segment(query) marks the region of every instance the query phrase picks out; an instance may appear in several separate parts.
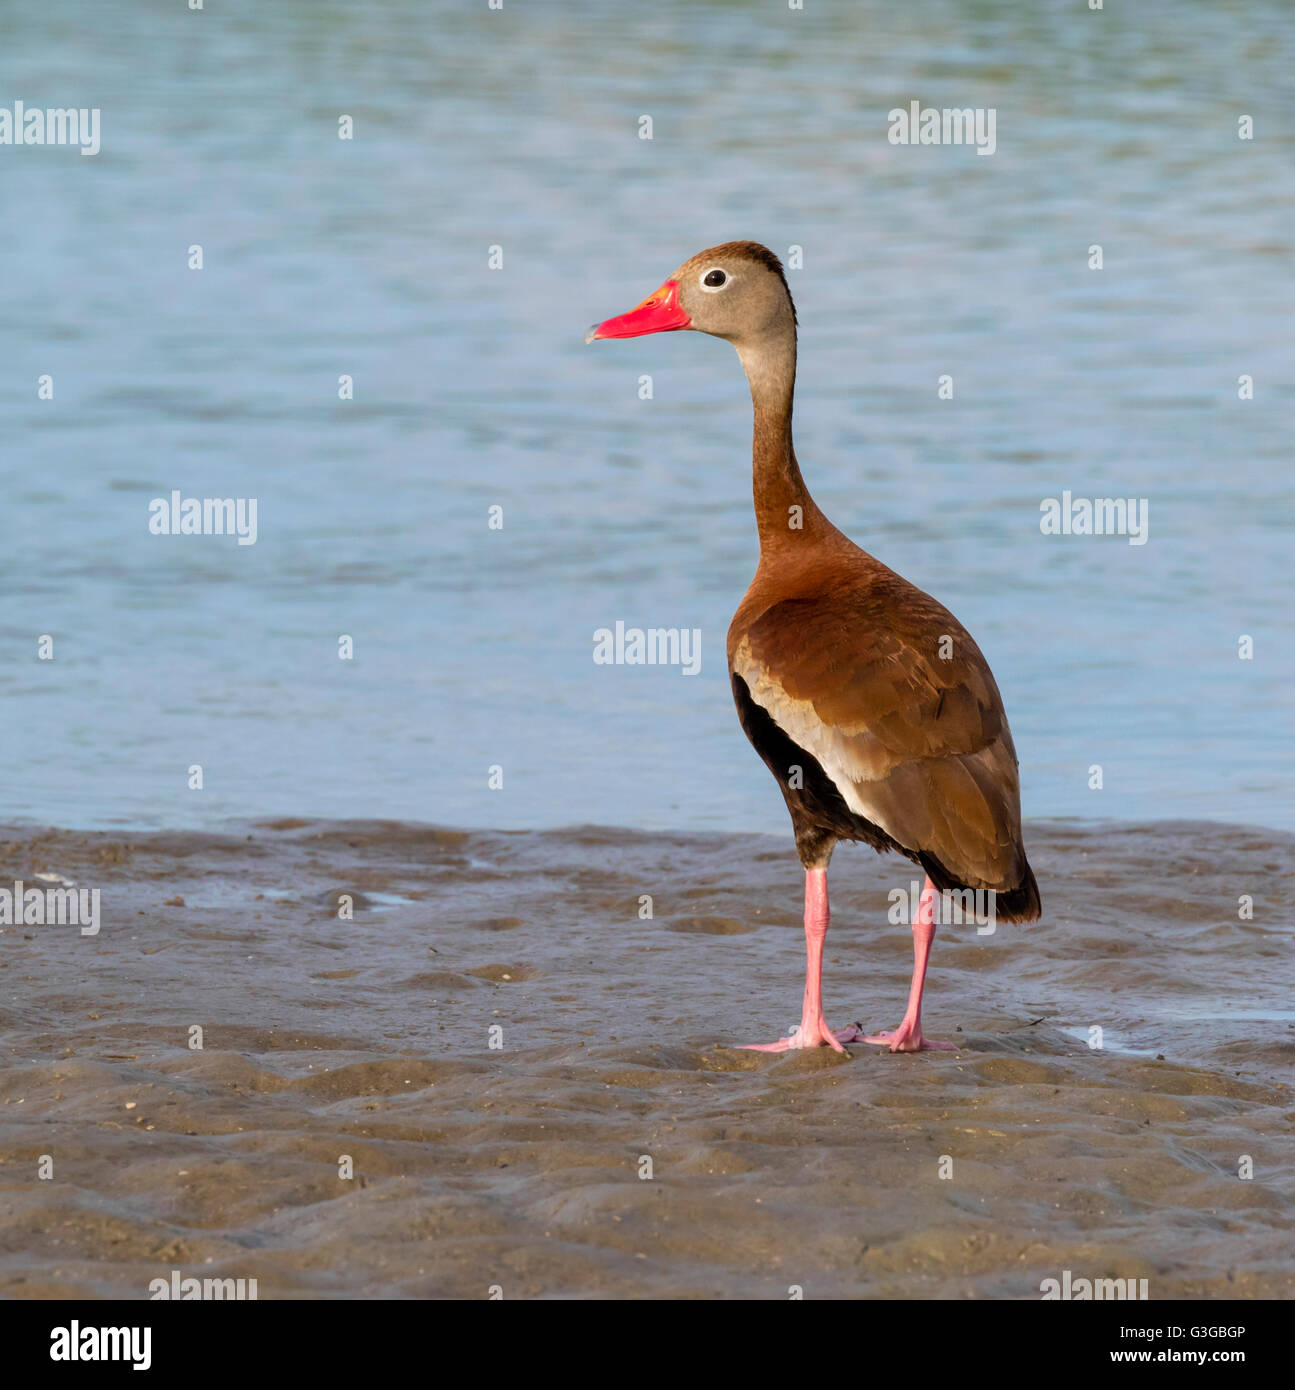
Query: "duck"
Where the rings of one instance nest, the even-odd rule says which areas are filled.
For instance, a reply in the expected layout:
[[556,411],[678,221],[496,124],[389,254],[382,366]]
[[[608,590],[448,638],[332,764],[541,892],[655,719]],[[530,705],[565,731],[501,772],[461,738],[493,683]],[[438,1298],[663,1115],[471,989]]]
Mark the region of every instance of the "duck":
[[[735,348],[750,389],[753,410],[752,483],[760,561],[729,628],[726,648],[730,683],[740,726],[783,793],[804,878],[805,985],[799,1025],[775,1042],[740,1045],[763,1053],[862,1042],[898,1053],[957,1050],[954,1043],[924,1036],[921,1007],[936,927],[967,904],[992,922],[1022,923],[1039,919],[1042,899],[1023,844],[1018,761],[1000,690],[976,641],[946,607],[855,544],[827,518],[808,491],[792,441],[798,317],[782,265],[768,247],[748,240],[712,246],[687,260],[637,307],[590,327],[585,342],[687,330],[726,340]],[[821,963],[830,920],[827,874],[834,847],[841,841],[858,842],[911,860],[925,875],[911,912],[914,963],[905,1011],[896,1027],[869,1034],[860,1022],[834,1030],[824,1018]]]

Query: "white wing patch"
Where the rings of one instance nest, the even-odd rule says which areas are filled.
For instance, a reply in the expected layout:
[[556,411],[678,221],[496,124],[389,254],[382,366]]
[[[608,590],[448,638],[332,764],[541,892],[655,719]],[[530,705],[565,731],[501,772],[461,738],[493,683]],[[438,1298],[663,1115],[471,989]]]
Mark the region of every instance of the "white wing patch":
[[885,813],[871,802],[867,794],[868,784],[886,778],[897,762],[875,737],[865,732],[848,735],[823,723],[810,701],[794,698],[752,657],[748,639],[744,636],[734,654],[733,668],[746,684],[751,697],[792,741],[812,755],[832,781],[848,807],[902,844],[904,840],[887,821]]

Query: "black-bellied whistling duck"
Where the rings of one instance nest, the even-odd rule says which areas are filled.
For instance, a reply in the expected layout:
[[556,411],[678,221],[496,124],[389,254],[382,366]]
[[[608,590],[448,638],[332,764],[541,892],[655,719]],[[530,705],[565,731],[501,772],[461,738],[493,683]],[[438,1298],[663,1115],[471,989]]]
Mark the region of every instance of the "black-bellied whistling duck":
[[[693,256],[636,309],[591,328],[586,341],[692,328],[732,342],[746,372],[754,406],[753,489],[761,552],[757,572],[731,624],[727,646],[732,688],[742,728],[783,789],[805,875],[806,980],[801,1023],[788,1038],[754,1047],[765,1052],[855,1041],[888,1045],[891,1051],[953,1050],[953,1044],[928,1040],[921,1033],[921,1002],[939,891],[978,890],[998,921],[1030,921],[1040,914],[1040,897],[1022,842],[1017,759],[997,684],[975,641],[945,608],[853,544],[819,510],[805,486],[793,449],[791,431],[797,336],[794,306],[778,258],[761,244],[734,241]],[[864,841],[879,851],[896,850],[921,866],[927,876],[913,919],[915,962],[906,1012],[897,1029],[868,1036],[859,1025],[833,1031],[823,1019],[820,966],[829,917],[826,871],[838,840]]]

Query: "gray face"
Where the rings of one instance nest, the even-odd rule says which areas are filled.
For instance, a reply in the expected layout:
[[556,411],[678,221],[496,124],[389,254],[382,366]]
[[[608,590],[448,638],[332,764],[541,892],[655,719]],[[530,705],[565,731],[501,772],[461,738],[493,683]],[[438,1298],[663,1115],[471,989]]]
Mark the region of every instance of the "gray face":
[[784,333],[794,324],[790,299],[781,278],[762,264],[721,246],[690,258],[670,278],[679,282],[679,303],[691,319],[691,328],[737,343],[755,343],[771,333]]

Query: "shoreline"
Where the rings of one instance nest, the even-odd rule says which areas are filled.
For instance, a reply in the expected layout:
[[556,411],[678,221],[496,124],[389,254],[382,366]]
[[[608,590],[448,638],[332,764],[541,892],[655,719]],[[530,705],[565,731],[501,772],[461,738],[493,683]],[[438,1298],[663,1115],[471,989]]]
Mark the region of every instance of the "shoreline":
[[[578,821],[549,826],[452,824],[440,821],[368,816],[343,818],[286,814],[222,817],[202,825],[143,825],[136,823],[85,825],[58,824],[34,817],[10,816],[0,820],[0,842],[35,834],[133,837],[174,836],[212,837],[304,829],[326,832],[332,829],[372,833],[383,829],[401,833],[418,833],[528,835],[600,835],[642,837],[760,839],[791,844],[790,822],[782,829],[760,829],[724,827],[660,828]],[[1133,821],[1118,817],[1037,816],[1022,820],[1027,841],[1034,830],[1064,829],[1138,832],[1142,830],[1166,831],[1189,828],[1265,834],[1295,842],[1295,829],[1249,821],[1216,820],[1197,817],[1172,817]]]

